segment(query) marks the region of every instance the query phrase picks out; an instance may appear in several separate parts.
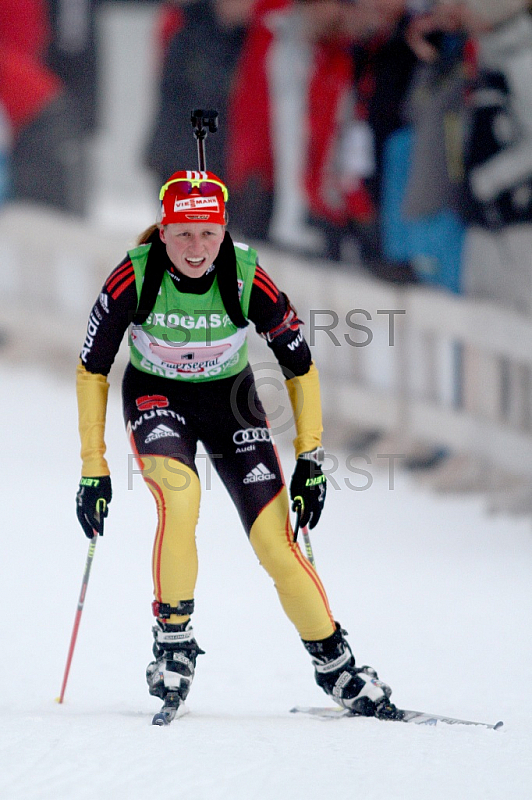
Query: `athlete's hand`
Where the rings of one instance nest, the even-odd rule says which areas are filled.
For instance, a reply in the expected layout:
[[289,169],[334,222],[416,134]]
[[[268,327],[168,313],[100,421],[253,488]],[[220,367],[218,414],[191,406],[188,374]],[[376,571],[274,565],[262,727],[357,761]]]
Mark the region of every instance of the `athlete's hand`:
[[308,525],[311,529],[317,525],[324,505],[326,493],[326,478],[318,461],[323,461],[323,450],[319,448],[315,451],[302,454],[297,460],[290,486],[290,495],[292,502],[292,510],[299,514],[299,523],[302,528]]
[[108,506],[112,498],[111,478],[107,476],[100,477],[82,477],[76,497],[77,516],[85,534],[91,540],[95,534],[103,535],[104,518],[108,515]]

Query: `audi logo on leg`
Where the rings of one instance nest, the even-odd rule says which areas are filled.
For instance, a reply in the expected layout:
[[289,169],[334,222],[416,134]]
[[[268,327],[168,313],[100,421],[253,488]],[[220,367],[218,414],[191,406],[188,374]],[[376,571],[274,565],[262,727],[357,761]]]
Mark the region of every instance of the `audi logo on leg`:
[[235,444],[240,445],[263,441],[271,441],[271,436],[269,428],[248,428],[246,429],[240,429],[233,434],[233,440]]

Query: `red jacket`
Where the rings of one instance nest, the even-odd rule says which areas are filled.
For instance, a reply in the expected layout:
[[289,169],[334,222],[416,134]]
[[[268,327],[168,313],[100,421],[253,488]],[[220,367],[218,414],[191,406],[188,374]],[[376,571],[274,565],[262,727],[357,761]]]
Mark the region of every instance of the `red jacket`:
[[49,27],[45,0],[2,0],[2,12],[0,16],[0,100],[7,114],[15,134],[22,127],[36,117],[49,102],[60,93],[62,86],[60,79],[45,66],[42,59],[49,41]]
[[[308,206],[312,216],[342,225],[351,217],[365,218],[373,213],[370,198],[362,185],[348,196],[342,188],[339,174],[333,169],[333,155],[339,133],[339,111],[354,83],[352,60],[346,45],[339,41],[322,41],[314,44],[314,56],[307,100],[307,119],[298,123],[305,126],[308,144],[306,164],[302,181],[307,197]],[[271,99],[267,73],[267,57],[275,35],[268,25],[268,18],[273,12],[282,13],[291,10],[293,0],[257,0],[236,76],[229,108],[228,161],[227,177],[229,185],[236,191],[243,189],[249,178],[259,179],[266,190],[274,191],[275,155],[272,150],[270,108]],[[287,129],[287,135],[297,135],[297,129]],[[330,200],[334,196],[338,202]]]
[[270,135],[270,104],[266,64],[267,55],[274,36],[267,25],[268,15],[272,12],[290,8],[291,0],[259,0],[254,7],[247,35],[235,77],[232,95],[229,102],[228,113],[231,127],[228,131],[227,162],[227,174],[228,184],[236,191],[244,187],[248,178],[254,176],[260,179],[265,189],[273,190],[274,180],[274,166]]

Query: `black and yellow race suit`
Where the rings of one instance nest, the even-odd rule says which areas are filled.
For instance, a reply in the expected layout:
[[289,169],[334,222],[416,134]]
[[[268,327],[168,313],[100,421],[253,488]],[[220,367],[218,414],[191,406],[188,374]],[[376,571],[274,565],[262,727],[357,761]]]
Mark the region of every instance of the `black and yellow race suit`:
[[[252,370],[247,362],[239,372],[226,376],[207,362],[201,342],[188,343],[190,354],[180,349],[171,352],[160,332],[149,339],[154,315],[144,323],[146,360],[128,364],[123,379],[124,418],[131,445],[157,505],[158,521],[153,551],[153,575],[155,602],[172,611],[167,619],[171,623],[185,622],[192,610],[197,573],[196,530],[200,501],[200,483],[195,463],[197,443],[202,442],[237,509],[258,559],[273,579],[284,610],[304,640],[323,640],[336,630],[324,588],[316,572],[295,543],[289,517],[289,499],[264,410],[256,392]],[[130,252],[107,279],[91,312],[77,373],[77,384],[83,477],[110,475],[105,456],[104,434],[108,387],[107,377],[126,330],[130,327],[130,343],[136,331],[130,325],[137,308],[140,288],[138,250]],[[318,372],[289,301],[258,263],[242,275],[252,286],[238,288],[248,295],[243,310],[246,318],[265,336],[282,369],[295,418],[297,436],[294,441],[296,456],[320,445],[322,428]],[[196,280],[180,275],[164,254],[167,264],[165,276],[168,310],[159,308],[157,321],[164,326],[166,317],[174,315],[172,327],[201,325],[190,315],[177,312],[195,306],[201,313],[216,286],[218,265]],[[214,376],[190,380],[190,363],[199,371],[204,363]],[[221,307],[216,323],[225,316]],[[216,351],[223,351],[225,338]],[[153,365],[148,357],[154,351]]]

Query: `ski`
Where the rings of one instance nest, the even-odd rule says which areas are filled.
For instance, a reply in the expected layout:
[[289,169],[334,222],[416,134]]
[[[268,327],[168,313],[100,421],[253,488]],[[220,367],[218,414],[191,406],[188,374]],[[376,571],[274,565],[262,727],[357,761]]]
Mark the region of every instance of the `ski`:
[[170,724],[175,719],[183,716],[188,713],[188,710],[178,695],[169,693],[165,698],[164,704],[160,711],[155,714],[152,719],[152,725],[159,726],[165,726]]
[[[398,714],[401,714],[391,721],[398,721],[420,725],[425,725],[434,726],[440,723],[451,725],[469,725],[482,727],[495,730],[499,730],[503,726],[503,722],[499,721],[493,724],[469,720],[464,720],[452,717],[411,710],[400,709]],[[347,709],[339,707],[313,707],[297,706],[291,709],[291,713],[298,713],[316,717],[323,720],[328,720],[349,717],[360,717],[360,715],[354,714]]]

